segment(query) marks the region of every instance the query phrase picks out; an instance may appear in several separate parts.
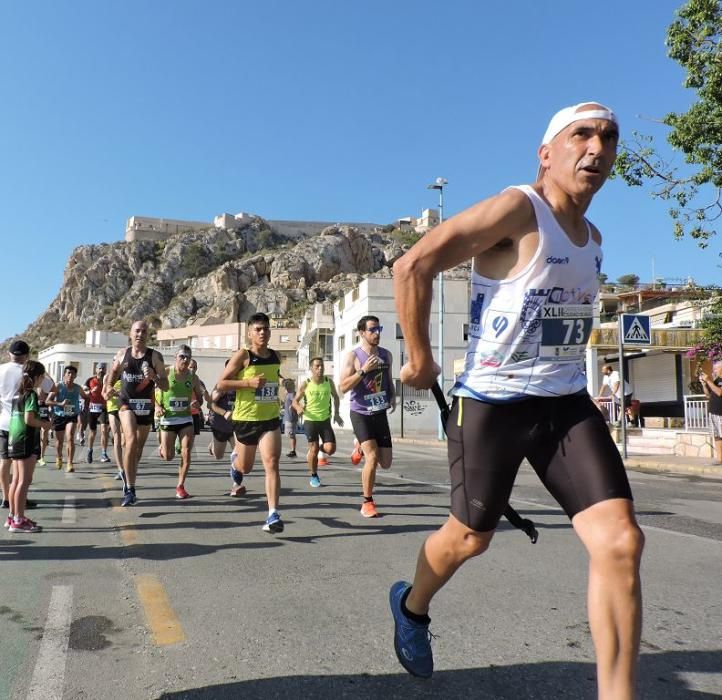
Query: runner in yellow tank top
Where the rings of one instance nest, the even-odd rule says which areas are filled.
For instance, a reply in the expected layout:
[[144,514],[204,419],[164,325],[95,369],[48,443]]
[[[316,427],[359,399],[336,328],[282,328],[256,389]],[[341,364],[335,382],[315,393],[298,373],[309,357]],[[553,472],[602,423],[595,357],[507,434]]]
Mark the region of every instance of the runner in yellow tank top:
[[280,360],[277,354],[268,347],[270,336],[270,320],[266,314],[256,313],[248,319],[249,347],[236,351],[226,366],[216,386],[220,392],[235,391],[236,397],[232,419],[237,444],[231,456],[231,476],[238,486],[245,475],[252,470],[257,448],[260,452],[266,475],[266,493],[269,511],[263,530],[267,532],[278,533],[283,531],[284,525],[277,510],[280,491],[279,463],[281,448],[278,390],[280,374]]
[[339,396],[334,383],[330,377],[324,376],[324,360],[320,357],[314,357],[310,362],[311,377],[300,385],[292,403],[299,416],[304,415],[304,430],[308,440],[309,448],[307,455],[307,461],[310,472],[310,485],[315,488],[321,485],[320,479],[317,472],[320,440],[323,446],[323,451],[328,455],[332,455],[336,450],[336,439],[331,423],[331,403],[333,399],[334,411],[334,421],[342,428],[343,422],[339,414]]

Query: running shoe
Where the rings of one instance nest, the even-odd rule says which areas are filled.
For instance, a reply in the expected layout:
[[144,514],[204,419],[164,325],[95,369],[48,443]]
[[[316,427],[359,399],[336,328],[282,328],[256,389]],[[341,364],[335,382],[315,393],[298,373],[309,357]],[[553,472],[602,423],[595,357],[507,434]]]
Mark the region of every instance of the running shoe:
[[7,500],[3,500],[2,503],[2,507],[5,508],[9,508],[9,501]]
[[23,517],[18,521],[14,519],[8,528],[9,532],[18,532],[33,533],[40,532],[42,528],[32,521]]
[[9,514],[4,524],[5,529],[6,528],[8,528],[12,525],[13,521],[13,516]]
[[46,462],[44,458],[39,458],[36,463],[37,465],[41,467],[46,466]]
[[230,465],[229,474],[235,485],[240,485],[243,480],[243,475],[240,471],[235,468],[234,464],[236,456],[237,456],[235,452],[232,452],[230,458]]
[[89,464],[93,462],[93,449],[91,448],[89,448],[87,452],[87,461]]
[[179,499],[186,499],[190,498],[190,496],[187,492],[184,487],[184,485],[178,485],[176,488],[176,498]]
[[80,440],[80,446],[85,446],[86,442],[86,440],[85,436],[82,436]]
[[263,531],[272,533],[274,534],[283,532],[284,528],[284,524],[279,515],[275,510],[267,519],[263,527]]
[[246,494],[246,489],[245,485],[239,484],[234,483],[234,484],[230,491],[229,495],[232,497],[240,497]]
[[430,678],[433,672],[433,656],[431,646],[431,636],[428,624],[420,623],[412,620],[405,615],[402,609],[402,600],[411,586],[408,582],[398,581],[392,585],[389,595],[389,600],[395,626],[394,637],[394,646],[397,657],[402,666],[412,675],[423,678]]
[[125,494],[129,489],[128,490],[128,485],[126,476],[124,470],[119,470],[119,475],[122,482],[123,493]]
[[58,470],[62,470],[63,466],[63,463],[61,458],[56,458],[56,469]]
[[329,462],[328,458],[324,457],[322,457],[318,459],[318,465],[319,467],[328,466],[330,462]]
[[67,473],[71,473],[75,471],[74,468],[74,466],[72,462],[68,462],[66,466],[66,471]]
[[361,452],[358,448],[354,448],[353,452],[351,454],[351,460],[352,464],[357,465],[361,462],[363,456]]
[[120,506],[125,507],[130,506],[135,504],[137,500],[135,495],[134,490],[128,488],[125,492],[123,499]]
[[360,511],[361,515],[366,518],[374,518],[379,516],[374,501],[367,501],[362,504]]
[[295,450],[292,450],[288,452],[286,456],[290,458],[296,458],[297,456],[297,454]]
[[124,476],[123,472],[119,470],[116,474],[114,478],[116,480],[123,480],[123,476]]
[[310,481],[309,482],[312,487],[317,488],[321,486],[321,482],[319,477],[316,473],[310,477]]
[[101,454],[100,462],[103,463],[108,463],[111,461],[108,455],[104,450]]

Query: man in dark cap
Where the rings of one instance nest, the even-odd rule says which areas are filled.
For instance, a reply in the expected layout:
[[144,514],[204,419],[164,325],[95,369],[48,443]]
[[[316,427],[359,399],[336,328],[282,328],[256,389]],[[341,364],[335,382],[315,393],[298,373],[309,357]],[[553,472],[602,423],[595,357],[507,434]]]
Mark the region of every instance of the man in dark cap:
[[10,483],[10,476],[11,462],[8,451],[8,436],[13,398],[18,390],[23,372],[23,366],[30,354],[30,348],[24,340],[16,340],[9,347],[9,361],[0,365],[0,485],[2,489],[3,507],[9,507],[8,500],[8,495]]

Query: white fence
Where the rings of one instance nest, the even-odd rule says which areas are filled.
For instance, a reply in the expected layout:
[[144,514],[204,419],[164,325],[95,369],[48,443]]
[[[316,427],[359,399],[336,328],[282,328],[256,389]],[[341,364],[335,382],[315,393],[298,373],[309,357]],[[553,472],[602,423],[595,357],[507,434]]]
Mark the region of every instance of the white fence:
[[[700,394],[684,396],[684,430],[689,431],[704,432],[710,430],[710,425],[708,415],[708,400],[704,395]],[[597,400],[597,403],[608,418],[608,421],[614,423],[618,421],[620,408],[611,397],[605,397]]]
[[706,431],[710,429],[710,425],[708,413],[708,400],[702,393],[695,395],[684,395],[685,430],[692,431]]

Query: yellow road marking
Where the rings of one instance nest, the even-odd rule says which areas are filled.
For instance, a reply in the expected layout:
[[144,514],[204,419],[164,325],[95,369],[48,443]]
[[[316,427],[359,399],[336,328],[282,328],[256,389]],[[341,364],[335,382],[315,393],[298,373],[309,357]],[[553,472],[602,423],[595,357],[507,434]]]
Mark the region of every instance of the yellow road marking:
[[155,643],[160,646],[170,645],[180,643],[186,640],[186,636],[180,623],[171,606],[164,588],[156,575],[144,574],[137,577],[137,587],[140,600],[143,606],[146,619],[153,635]]

